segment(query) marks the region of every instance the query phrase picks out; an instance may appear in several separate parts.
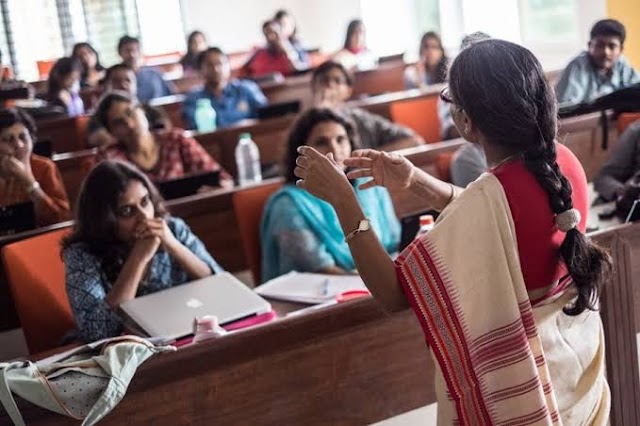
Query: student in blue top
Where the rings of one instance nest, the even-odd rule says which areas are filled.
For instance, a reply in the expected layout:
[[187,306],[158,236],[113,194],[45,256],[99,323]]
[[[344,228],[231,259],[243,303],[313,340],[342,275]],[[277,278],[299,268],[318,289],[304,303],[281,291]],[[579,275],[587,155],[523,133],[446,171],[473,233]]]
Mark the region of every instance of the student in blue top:
[[588,45],[588,50],[580,54],[569,63],[563,72],[559,81],[556,86],[557,99],[560,104],[569,104],[580,103],[615,91],[630,85],[640,82],[640,75],[633,68],[622,54],[626,35],[625,26],[617,20],[606,19],[597,22],[592,28]]
[[138,99],[142,102],[147,102],[155,98],[172,95],[174,91],[173,85],[165,80],[162,75],[155,69],[151,67],[142,66],[142,55],[140,46],[140,42],[137,38],[126,35],[121,37],[118,43],[118,53],[124,63],[135,72],[137,80],[137,93]]
[[[354,124],[335,110],[323,108],[314,108],[301,115],[294,125],[289,135],[285,167],[285,185],[270,198],[264,210],[261,226],[262,280],[265,281],[291,271],[342,274],[350,273],[355,267],[354,263],[334,209],[328,204],[294,185],[297,179],[293,173],[296,168],[297,148],[302,145],[308,145],[328,156],[332,156],[340,166],[358,146],[357,136]],[[392,253],[397,251],[400,238],[400,227],[388,191],[379,186],[368,190],[361,190],[357,185],[363,182],[353,182],[358,199],[387,252]]]
[[190,92],[184,100],[183,109],[183,119],[187,129],[196,129],[195,118],[196,104],[199,99],[205,98],[210,99],[212,105],[216,112],[217,122],[217,127],[227,127],[243,119],[256,117],[258,108],[267,104],[267,99],[255,82],[248,80],[230,79],[231,73],[230,65],[227,57],[218,47],[210,47],[198,56],[198,68],[205,82],[203,87]]
[[139,296],[159,291],[223,271],[207,251],[204,245],[191,231],[183,220],[168,216],[162,200],[155,188],[145,176],[131,165],[116,161],[104,161],[94,168],[84,182],[78,200],[75,224],[72,232],[62,243],[62,252],[65,264],[67,292],[80,339],[89,342],[119,335],[123,330],[123,325],[116,312],[120,305]]

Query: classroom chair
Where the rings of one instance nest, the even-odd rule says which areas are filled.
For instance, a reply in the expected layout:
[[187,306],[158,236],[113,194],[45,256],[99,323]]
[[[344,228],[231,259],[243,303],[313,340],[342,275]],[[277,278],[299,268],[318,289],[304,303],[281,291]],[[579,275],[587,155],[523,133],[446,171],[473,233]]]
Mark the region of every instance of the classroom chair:
[[25,337],[29,351],[32,354],[55,348],[66,333],[74,327],[74,319],[66,292],[64,274],[64,266],[60,253],[60,241],[71,231],[67,227],[10,244],[2,248],[1,255],[8,283]]
[[234,210],[247,263],[252,274],[255,285],[261,284],[261,255],[260,232],[260,224],[264,207],[269,197],[282,186],[281,182],[274,183],[236,192],[233,195],[232,201]]
[[412,129],[428,143],[438,142],[442,140],[441,133],[440,124],[437,111],[437,96],[414,99],[410,99],[391,103],[390,108],[391,119],[396,123],[406,126]]
[[51,60],[40,60],[36,61],[37,69],[38,69],[39,77],[42,81],[47,79],[52,68],[56,61],[57,60],[53,59]]
[[632,112],[628,113],[621,113],[618,117],[616,123],[617,131],[620,136],[626,129],[626,128],[634,122],[640,120],[640,112]]

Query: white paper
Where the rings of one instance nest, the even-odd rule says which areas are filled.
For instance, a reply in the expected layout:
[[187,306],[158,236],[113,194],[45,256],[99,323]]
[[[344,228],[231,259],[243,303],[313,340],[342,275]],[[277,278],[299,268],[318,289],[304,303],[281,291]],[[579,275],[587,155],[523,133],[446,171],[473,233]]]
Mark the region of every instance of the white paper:
[[256,293],[262,296],[282,300],[313,304],[326,302],[333,299],[338,295],[346,291],[367,289],[362,280],[358,275],[335,275],[308,273],[299,273],[294,271],[273,279],[262,285],[255,288]]

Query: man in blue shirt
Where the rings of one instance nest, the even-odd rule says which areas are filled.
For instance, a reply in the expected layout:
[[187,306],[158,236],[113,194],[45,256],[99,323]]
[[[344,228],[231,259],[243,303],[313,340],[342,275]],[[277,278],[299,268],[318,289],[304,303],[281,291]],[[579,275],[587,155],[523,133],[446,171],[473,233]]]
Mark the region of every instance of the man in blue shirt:
[[183,106],[183,119],[187,129],[196,129],[194,116],[198,99],[208,98],[216,112],[218,127],[227,127],[243,119],[256,117],[258,108],[267,104],[267,100],[257,84],[252,81],[235,79],[230,81],[231,70],[228,59],[224,53],[217,47],[211,47],[200,54],[197,61],[199,70],[205,82],[204,87],[192,91],[186,96]]
[[569,104],[580,103],[607,94],[636,83],[640,82],[640,75],[635,71],[622,54],[626,33],[625,27],[618,20],[606,19],[597,22],[591,30],[588,51],[582,53],[570,62],[563,72],[556,88],[557,97],[560,104]]
[[142,57],[140,47],[140,41],[136,38],[125,35],[118,41],[118,53],[124,63],[135,72],[137,80],[137,97],[142,102],[147,102],[155,98],[172,95],[174,90],[171,84],[165,80],[162,75],[158,71],[151,67],[142,66]]

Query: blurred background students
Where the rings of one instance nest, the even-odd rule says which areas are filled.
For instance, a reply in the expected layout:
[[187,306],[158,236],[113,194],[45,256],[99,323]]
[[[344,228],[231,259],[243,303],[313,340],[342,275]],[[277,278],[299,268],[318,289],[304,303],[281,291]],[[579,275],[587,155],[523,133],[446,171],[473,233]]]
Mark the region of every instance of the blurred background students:
[[198,63],[198,56],[207,49],[207,41],[205,35],[200,31],[192,31],[187,38],[187,53],[181,58],[180,63],[182,65],[183,71],[186,76],[195,74],[199,70]]
[[419,49],[420,56],[418,61],[415,65],[409,66],[405,69],[405,87],[408,89],[421,88],[425,88],[430,85],[442,83],[446,82],[447,78],[448,58],[443,47],[442,42],[439,35],[433,31],[429,31],[422,36]]
[[366,42],[366,30],[363,21],[359,19],[354,19],[348,25],[343,48],[333,56],[333,60],[341,64],[349,71],[360,70],[367,70],[375,68],[377,65],[378,58],[372,51],[368,49]]
[[96,88],[105,76],[105,68],[101,65],[98,52],[87,42],[82,42],[74,45],[71,56],[81,64],[82,68],[80,79],[80,84],[81,88]]
[[45,98],[49,104],[62,108],[67,115],[73,117],[83,114],[85,110],[83,102],[79,94],[80,86],[80,79],[82,68],[79,62],[71,57],[64,57],[57,60],[50,71],[48,79],[48,86]]

